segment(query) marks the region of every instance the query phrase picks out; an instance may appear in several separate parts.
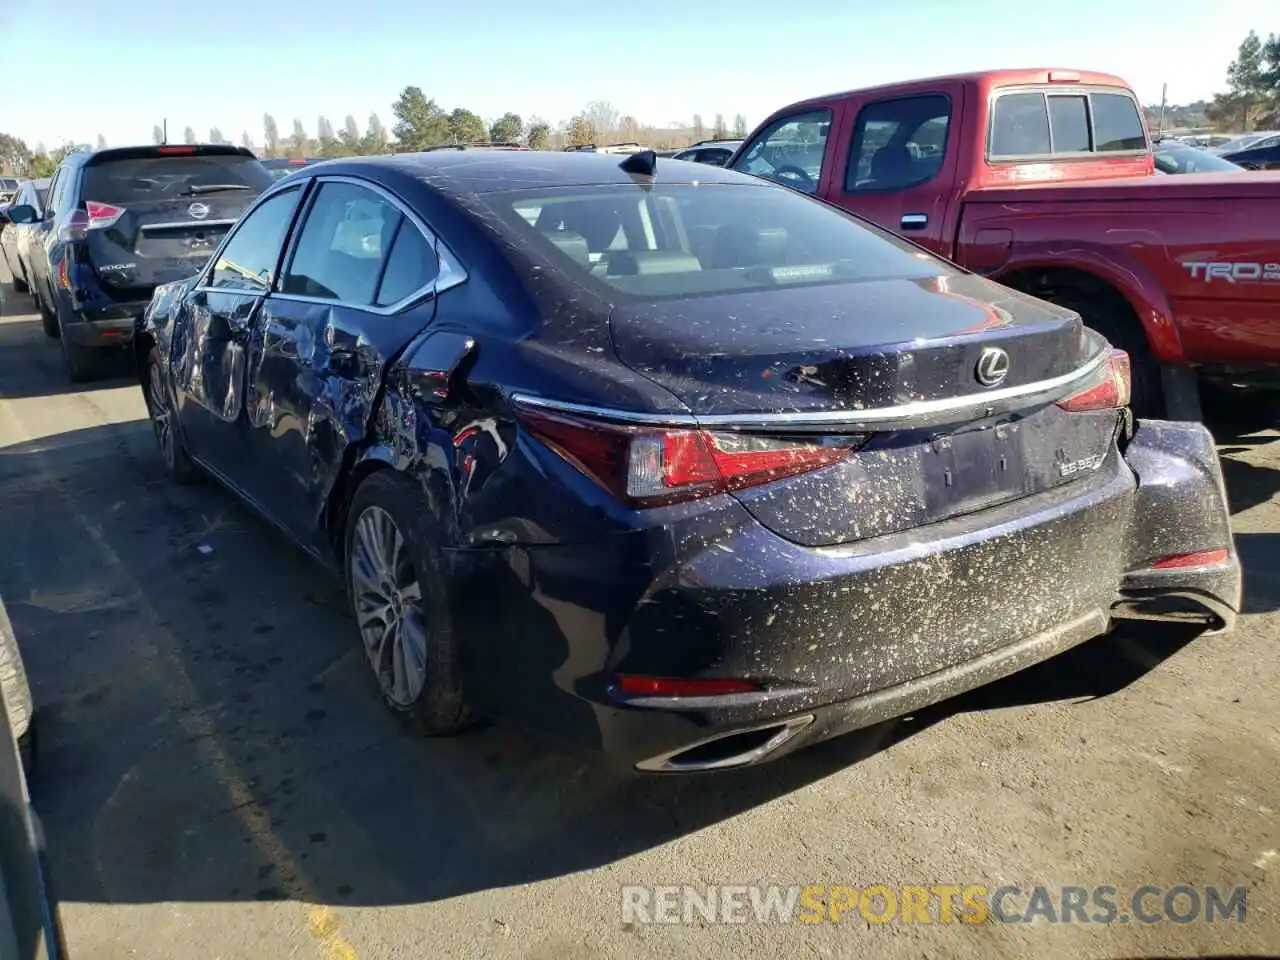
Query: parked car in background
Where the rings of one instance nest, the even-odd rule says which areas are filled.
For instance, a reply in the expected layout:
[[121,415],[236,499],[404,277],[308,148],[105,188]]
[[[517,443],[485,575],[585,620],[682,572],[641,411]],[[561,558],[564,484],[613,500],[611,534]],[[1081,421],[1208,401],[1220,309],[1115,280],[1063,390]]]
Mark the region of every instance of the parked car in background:
[[68,374],[73,381],[89,380],[98,374],[103,353],[129,344],[137,317],[146,306],[156,286],[198,270],[250,202],[273,182],[269,173],[248,149],[226,145],[156,145],[107,149],[67,155],[53,177],[46,211],[27,205],[10,208],[13,223],[44,225],[39,246],[31,249],[28,279],[48,335],[59,338]]
[[[22,960],[66,960],[67,955],[58,899],[50,879],[42,825],[32,805],[27,783],[30,767],[23,731],[30,726],[30,696],[4,604],[0,599],[0,775],[0,878],[0,957]],[[15,664],[20,683],[15,682]]]
[[993,280],[1080,312],[1086,324],[1129,353],[1133,367],[1134,410],[1143,415],[1199,420],[1201,379],[1226,389],[1280,390],[1280,283],[1273,266],[1280,262],[1280,176],[1237,172],[1153,177],[1154,162],[1137,99],[1119,77],[1076,70],[1040,69],[989,72],[921,80],[815,98],[779,110],[755,131],[731,161],[734,169],[776,180],[857,213]]
[[19,188],[20,182],[17,178],[7,177],[0,177],[0,204],[4,204],[11,203]]
[[1229,160],[1203,149],[1191,146],[1179,140],[1164,139],[1153,145],[1153,156],[1156,172],[1164,174],[1184,174],[1238,171],[1242,168]]
[[[40,225],[31,223],[15,224],[8,219],[8,207],[4,215],[4,222],[0,226],[0,252],[10,273],[15,291],[24,293],[29,290],[30,263],[32,244],[39,244]],[[22,182],[11,206],[31,206],[41,218],[47,202],[49,179]]]
[[675,159],[704,163],[724,167],[735,151],[741,144],[742,140],[722,140],[720,141],[702,141],[674,154]]
[[1231,139],[1215,147],[1215,152],[1224,155],[1236,153],[1257,145],[1263,145],[1264,142],[1276,137],[1280,137],[1280,131],[1255,131]]
[[477,713],[502,717],[605,752],[642,770],[681,772],[743,766],[921,707],[1105,633],[1113,617],[1186,618],[1216,630],[1230,628],[1239,605],[1240,579],[1213,441],[1202,425],[1132,422],[1127,357],[1084,328],[1076,313],[1001,287],[801,193],[725,170],[634,155],[437,152],[329,162],[276,185],[244,215],[202,272],[158,289],[135,337],[149,413],[166,470],[178,480],[201,468],[226,483],[344,579],[367,659],[387,705],[432,735],[457,732]]
[[1280,135],[1266,138],[1240,151],[1222,154],[1223,158],[1245,169],[1252,170],[1273,170],[1280,169]]
[[266,158],[260,161],[275,180],[282,179],[297,170],[321,161],[321,158]]

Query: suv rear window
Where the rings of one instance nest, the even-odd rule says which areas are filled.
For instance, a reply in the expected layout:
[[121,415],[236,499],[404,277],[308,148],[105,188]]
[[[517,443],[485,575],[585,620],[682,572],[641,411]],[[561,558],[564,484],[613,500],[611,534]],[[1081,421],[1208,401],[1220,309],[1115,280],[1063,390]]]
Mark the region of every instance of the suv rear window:
[[1127,93],[1078,90],[1069,93],[1056,89],[1003,92],[996,97],[992,111],[988,155],[991,160],[1014,160],[1032,157],[1077,156],[1090,153],[1145,151],[1147,142],[1135,101]]
[[258,194],[274,183],[270,174],[256,159],[240,155],[206,155],[202,156],[163,156],[110,160],[90,165],[84,171],[81,199],[124,206],[140,202],[188,197],[210,192],[209,187],[222,186]]
[[603,285],[606,295],[628,294],[641,299],[663,299],[876,279],[933,277],[953,274],[953,268],[917,248],[834,207],[818,203],[790,188],[739,184],[659,185],[648,187],[575,187],[488,194],[482,198],[504,221],[573,277],[587,285]]

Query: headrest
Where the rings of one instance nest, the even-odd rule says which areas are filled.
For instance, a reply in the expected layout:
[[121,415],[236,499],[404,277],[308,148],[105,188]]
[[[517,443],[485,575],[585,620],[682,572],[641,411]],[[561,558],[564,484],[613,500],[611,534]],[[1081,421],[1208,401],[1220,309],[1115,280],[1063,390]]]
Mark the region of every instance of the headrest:
[[590,266],[590,253],[588,244],[586,239],[582,234],[569,231],[550,231],[542,234],[559,248],[569,258],[584,266]]
[[701,270],[701,263],[695,255],[682,251],[615,251],[609,254],[607,272],[611,275],[648,275],[696,272]]

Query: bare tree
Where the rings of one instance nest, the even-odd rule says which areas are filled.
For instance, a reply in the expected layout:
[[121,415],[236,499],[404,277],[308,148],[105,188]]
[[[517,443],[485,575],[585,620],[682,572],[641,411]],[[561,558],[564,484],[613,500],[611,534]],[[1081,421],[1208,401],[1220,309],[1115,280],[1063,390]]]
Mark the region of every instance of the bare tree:
[[725,122],[723,114],[716,114],[715,117],[712,138],[718,140],[723,140],[728,138],[728,129]]
[[574,117],[569,123],[566,133],[568,145],[573,146],[582,146],[596,143],[598,130],[590,119],[584,113]]
[[589,123],[593,131],[594,136],[607,141],[617,132],[619,114],[612,104],[606,101],[592,101],[585,107],[581,117]]
[[735,116],[733,132],[735,137],[741,139],[746,137],[747,133],[747,121],[744,115],[739,113]]
[[695,114],[693,118],[693,138],[695,142],[706,139],[706,129],[700,114]]
[[226,142],[221,130],[217,126],[210,128],[209,135],[209,142],[216,144],[222,144]]
[[256,152],[254,143],[251,136],[248,131],[243,131],[242,136],[241,145],[252,152]]
[[102,134],[98,134],[96,140],[96,149],[101,150],[107,148],[107,142],[105,138]]
[[265,112],[263,118],[264,140],[264,152],[267,157],[274,157],[279,155],[280,145],[280,136],[276,121],[272,115]]
[[165,137],[164,128],[159,124],[153,125],[152,139],[154,144],[163,144],[165,141]]
[[184,130],[184,142],[188,144],[195,144],[198,142],[196,134],[194,130],[191,126],[186,126]]

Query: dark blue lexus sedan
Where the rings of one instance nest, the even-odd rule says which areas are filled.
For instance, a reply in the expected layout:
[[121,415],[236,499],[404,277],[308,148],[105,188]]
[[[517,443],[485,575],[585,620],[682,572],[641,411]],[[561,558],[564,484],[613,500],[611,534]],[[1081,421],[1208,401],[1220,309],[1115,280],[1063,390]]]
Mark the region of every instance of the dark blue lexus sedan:
[[1202,425],[1132,420],[1128,357],[1082,326],[1079,315],[998,286],[799,192],[730,171],[636,154],[443,151],[310,165],[268,191],[245,214],[198,276],[157,289],[136,336],[143,385],[164,463],[176,480],[210,473],[344,578],[368,661],[389,706],[431,734],[453,734],[478,715],[504,718],[610,754],[643,771],[696,771],[754,763],[947,697],[1106,632],[1118,616],[1194,622],[1213,632],[1231,628],[1240,602],[1240,574],[1213,443]]

